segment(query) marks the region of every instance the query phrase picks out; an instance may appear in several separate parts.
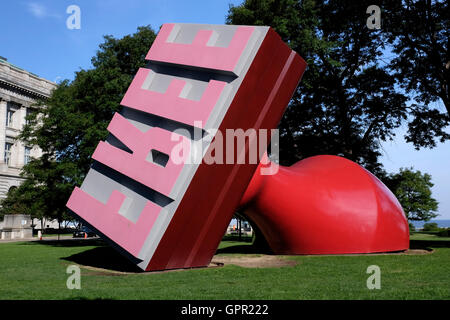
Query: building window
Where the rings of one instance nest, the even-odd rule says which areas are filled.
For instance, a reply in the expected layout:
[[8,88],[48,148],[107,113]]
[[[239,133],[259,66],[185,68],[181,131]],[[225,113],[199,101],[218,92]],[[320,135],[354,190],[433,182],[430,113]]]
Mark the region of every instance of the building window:
[[6,119],[6,126],[8,127],[12,127],[13,122],[13,118],[14,112],[12,109],[8,108],[7,110]]
[[4,161],[5,164],[10,165],[11,155],[11,153],[12,143],[5,143]]
[[28,118],[30,114],[30,109],[28,108],[26,108],[25,123],[27,125],[28,125],[30,121],[29,122]]
[[26,108],[26,116],[25,121],[26,125],[29,125],[30,123],[29,117],[33,115],[35,111],[35,110],[30,109],[32,108]]
[[25,147],[24,158],[24,163],[25,165],[29,163],[31,159],[31,148],[29,147]]
[[14,114],[18,109],[19,108],[11,103],[8,103],[6,113],[6,126],[12,128],[14,123]]

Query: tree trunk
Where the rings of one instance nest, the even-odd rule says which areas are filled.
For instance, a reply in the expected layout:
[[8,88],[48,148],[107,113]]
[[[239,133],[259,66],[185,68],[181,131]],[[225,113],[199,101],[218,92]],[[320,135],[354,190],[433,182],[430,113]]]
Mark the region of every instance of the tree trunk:
[[44,234],[45,226],[44,228],[45,222],[45,218],[43,217],[39,220],[41,220],[41,233]]
[[238,232],[239,236],[238,239],[239,241],[243,240],[240,238],[242,237],[241,232],[241,219],[238,219]]

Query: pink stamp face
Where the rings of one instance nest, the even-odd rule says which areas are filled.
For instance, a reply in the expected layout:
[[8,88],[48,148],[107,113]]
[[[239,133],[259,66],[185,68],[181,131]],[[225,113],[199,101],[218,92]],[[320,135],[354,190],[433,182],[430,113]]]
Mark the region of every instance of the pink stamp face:
[[184,66],[196,67],[215,70],[223,72],[229,72],[238,75],[242,72],[242,68],[245,62],[242,58],[250,41],[256,41],[251,37],[256,27],[248,26],[238,26],[233,32],[232,37],[226,47],[218,46],[219,37],[222,36],[220,31],[212,29],[201,29],[197,31],[194,38],[191,43],[180,43],[181,33],[186,32],[181,24],[164,24],[159,33],[146,58],[146,60],[164,62]]
[[[223,188],[233,170],[232,166],[209,166],[203,163],[174,162],[173,151],[180,143],[188,147],[183,149],[181,160],[192,155],[195,137],[181,134],[178,129],[187,131],[232,128],[264,128],[270,129],[275,127],[304,70],[304,65],[290,49],[267,27],[179,24],[164,24],[146,58],[149,62],[147,67],[139,69],[121,103],[123,110],[114,116],[108,128],[110,134],[106,141],[101,141],[92,156],[93,164],[81,187],[74,190],[67,204],[69,209],[144,270],[156,270],[204,265],[212,256],[211,247],[217,246],[216,239],[220,239],[233,212],[232,206],[238,206],[239,195],[242,195],[256,165],[241,166],[242,174],[235,179],[236,190]],[[278,110],[271,121],[268,114],[263,113],[266,93],[257,90],[273,82],[288,79],[289,74],[291,78],[284,86],[266,94],[281,94],[282,104],[273,103],[272,109]],[[203,241],[209,245],[202,249],[197,235],[205,233],[208,227],[214,237]],[[205,134],[197,138],[206,151],[214,137]],[[228,197],[230,204],[220,206],[219,200],[226,201]],[[199,205],[196,210],[186,209],[195,203]],[[208,221],[216,221],[213,228],[206,226]],[[186,225],[202,220],[206,224]],[[265,69],[272,70],[270,75]]]
[[206,123],[212,111],[223,91],[227,83],[222,81],[210,80],[199,101],[192,100],[182,97],[188,94],[189,88],[186,82],[178,79],[173,79],[166,91],[161,93],[144,89],[145,81],[154,76],[154,72],[152,70],[140,68],[121,103],[124,106],[132,108],[140,111],[157,115],[169,119],[189,125],[194,126],[194,122]]

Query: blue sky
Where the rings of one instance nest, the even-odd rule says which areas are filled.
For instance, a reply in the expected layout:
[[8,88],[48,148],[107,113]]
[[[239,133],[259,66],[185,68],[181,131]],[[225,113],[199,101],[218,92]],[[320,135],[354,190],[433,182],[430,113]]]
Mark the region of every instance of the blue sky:
[[[103,35],[110,34],[118,38],[135,32],[138,26],[151,25],[156,32],[161,24],[169,22],[206,23],[223,24],[230,4],[239,4],[241,0],[115,0],[86,0],[78,1],[54,0],[30,1],[22,0],[10,1],[2,0],[0,26],[3,31],[0,35],[0,56],[4,56],[12,63],[49,80],[58,81],[66,78],[73,79],[75,70],[90,67],[90,60],[103,40]],[[440,202],[439,219],[450,219],[450,143],[440,144],[436,149],[416,151],[410,144],[406,144],[402,138],[404,129],[398,129],[398,136],[394,142],[383,143],[384,154],[382,161],[388,171],[397,171],[401,167],[411,167],[432,174],[434,184],[433,195]],[[69,30],[66,26],[66,21],[69,16],[65,10],[71,5],[78,5],[81,10],[81,30]]]
[[[90,60],[103,40],[103,35],[110,34],[116,37],[120,37],[135,32],[138,26],[151,25],[156,32],[163,23],[172,22],[223,23],[230,3],[239,4],[238,0],[196,0],[190,1],[156,0],[86,0],[79,1],[69,0],[19,0],[11,1],[1,0],[1,14],[0,25],[3,31],[0,35],[1,44],[0,55],[6,57],[10,62],[50,80],[55,81],[66,78],[73,79],[74,72],[80,68],[89,68]],[[78,5],[81,10],[81,30],[69,30],[66,26],[66,21],[69,16],[65,10],[71,5]]]
[[397,132],[397,137],[394,141],[383,143],[383,156],[381,160],[388,172],[397,172],[402,167],[414,167],[415,170],[419,170],[423,173],[428,173],[432,175],[432,181],[435,185],[432,189],[433,197],[439,201],[439,208],[438,213],[441,215],[435,219],[450,219],[450,142],[442,143],[433,149],[422,149],[418,151],[413,148],[411,144],[404,141],[403,136],[406,131],[406,128],[400,128]]

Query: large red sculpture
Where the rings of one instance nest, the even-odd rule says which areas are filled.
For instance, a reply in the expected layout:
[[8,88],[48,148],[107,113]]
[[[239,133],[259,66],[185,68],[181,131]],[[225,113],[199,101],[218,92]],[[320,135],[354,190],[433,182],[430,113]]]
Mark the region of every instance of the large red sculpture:
[[[399,206],[392,194],[372,175],[354,163],[335,157],[323,157],[308,159],[271,176],[254,175],[259,159],[267,149],[271,134],[261,134],[276,128],[306,67],[302,58],[288,47],[270,27],[179,24],[164,24],[147,56],[148,65],[138,71],[122,101],[122,111],[114,116],[108,128],[110,134],[106,141],[101,141],[92,156],[93,164],[82,185],[74,190],[67,204],[71,211],[140,268],[148,271],[205,266],[209,264],[234,213],[240,203],[263,232],[275,252],[293,254],[316,253],[359,253],[403,250],[407,248],[408,228]],[[243,142],[235,144],[235,135],[228,136],[230,129]],[[224,157],[217,156],[224,151]]]
[[[301,161],[290,167],[280,167],[276,175],[261,175],[258,168],[241,201],[240,207],[259,228],[273,251],[279,254],[344,254],[401,251],[409,248],[409,230],[407,220],[399,202],[387,187],[372,174],[352,161],[336,156],[323,155],[309,158]],[[261,163],[260,168],[266,166]]]
[[[100,142],[92,157],[94,162],[81,187],[74,190],[67,204],[69,209],[143,270],[158,270],[204,266],[208,265],[259,162],[238,161],[249,158],[253,138],[226,151],[226,162],[204,160],[214,153],[221,134],[231,130],[240,132],[268,130],[276,127],[306,67],[302,58],[288,47],[270,27],[180,24],[164,24],[146,57],[149,62],[148,66],[139,70],[122,101],[123,110],[113,118],[108,128],[110,135],[106,141]],[[266,146],[270,140],[270,135],[266,135],[257,142]],[[200,162],[190,161],[192,154],[200,155]],[[265,152],[264,148],[259,148],[257,158]]]

